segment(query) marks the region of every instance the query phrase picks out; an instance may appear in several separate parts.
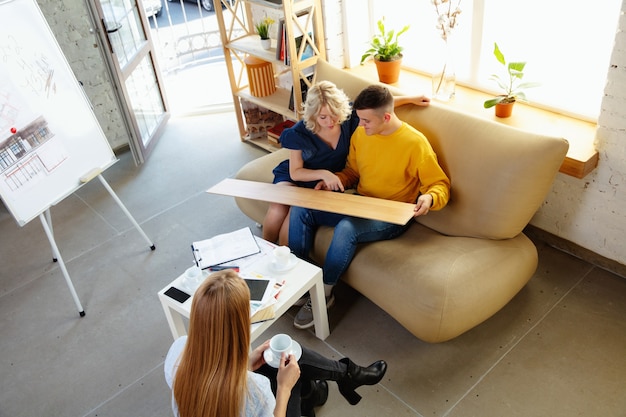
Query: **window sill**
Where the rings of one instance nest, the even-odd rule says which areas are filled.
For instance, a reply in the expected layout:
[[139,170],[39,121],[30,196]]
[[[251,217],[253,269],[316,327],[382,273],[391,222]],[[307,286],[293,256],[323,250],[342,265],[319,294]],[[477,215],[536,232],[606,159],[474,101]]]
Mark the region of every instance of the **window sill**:
[[[456,98],[446,104],[465,112],[514,127],[538,133],[566,138],[570,146],[559,172],[581,179],[591,172],[598,164],[599,155],[593,144],[596,132],[596,124],[584,121],[527,105],[522,103],[516,103],[513,115],[509,118],[504,119],[495,117],[494,109],[483,109],[483,102],[492,96],[482,92],[461,86],[456,86]],[[430,95],[431,87],[431,78],[407,70],[403,70],[399,80],[394,86],[408,94],[419,93]],[[357,75],[375,81],[379,80],[373,62],[346,70]]]

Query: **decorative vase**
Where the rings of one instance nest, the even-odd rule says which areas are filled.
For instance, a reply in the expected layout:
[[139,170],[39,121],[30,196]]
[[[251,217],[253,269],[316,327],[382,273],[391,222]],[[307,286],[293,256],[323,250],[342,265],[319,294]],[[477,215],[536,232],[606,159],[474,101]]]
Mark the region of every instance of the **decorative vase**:
[[511,116],[515,102],[512,102],[508,103],[500,103],[496,104],[495,109],[495,113],[496,117],[503,118],[507,118]]
[[267,38],[269,39],[260,39],[262,48],[266,50],[270,50],[271,48],[271,39]]
[[386,84],[392,84],[398,82],[401,67],[402,57],[392,61],[380,61],[376,59],[374,60],[376,65],[379,81]]
[[455,95],[456,79],[452,49],[448,38],[444,38],[441,46],[438,51],[439,57],[439,70],[434,73],[432,77],[432,98],[442,101],[448,101],[454,98]]

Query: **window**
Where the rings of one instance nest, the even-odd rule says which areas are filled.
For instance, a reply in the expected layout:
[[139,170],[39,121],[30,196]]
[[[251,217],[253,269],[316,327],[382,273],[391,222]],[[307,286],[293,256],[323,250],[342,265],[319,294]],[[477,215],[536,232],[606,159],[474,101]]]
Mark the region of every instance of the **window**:
[[[515,0],[461,0],[459,24],[451,36],[451,46],[458,83],[494,94],[498,93],[497,86],[488,77],[503,70],[493,55],[493,46],[496,41],[508,61],[526,61],[525,80],[539,82],[541,86],[527,90],[528,98],[533,104],[594,121],[598,116],[603,95],[608,67],[620,14],[621,0],[613,0],[572,2],[568,0],[526,0],[522,2]],[[436,56],[443,51],[442,41],[435,28],[437,17],[431,0],[370,0],[369,7],[370,28],[374,31],[376,21],[384,16],[387,27],[398,29],[407,24],[412,26],[400,39],[405,48],[403,65],[427,74],[439,71],[436,67],[441,60]],[[361,53],[365,50],[359,39],[357,45],[350,43],[350,50]],[[353,7],[360,7],[362,16],[364,7],[348,1],[346,13],[350,17]],[[459,0],[452,0],[454,6]]]

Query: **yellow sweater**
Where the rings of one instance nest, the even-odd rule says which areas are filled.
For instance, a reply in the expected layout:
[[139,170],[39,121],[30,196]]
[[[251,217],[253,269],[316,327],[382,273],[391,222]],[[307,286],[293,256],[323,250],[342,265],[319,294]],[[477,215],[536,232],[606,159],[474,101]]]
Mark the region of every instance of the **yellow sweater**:
[[397,131],[390,135],[367,135],[362,127],[358,127],[352,137],[346,167],[338,175],[346,189],[352,188],[358,183],[357,192],[361,195],[411,203],[416,203],[418,195],[430,193],[433,197],[433,204],[430,210],[439,210],[448,203],[450,192],[450,181],[438,163],[436,155],[425,136],[408,124],[404,123]]

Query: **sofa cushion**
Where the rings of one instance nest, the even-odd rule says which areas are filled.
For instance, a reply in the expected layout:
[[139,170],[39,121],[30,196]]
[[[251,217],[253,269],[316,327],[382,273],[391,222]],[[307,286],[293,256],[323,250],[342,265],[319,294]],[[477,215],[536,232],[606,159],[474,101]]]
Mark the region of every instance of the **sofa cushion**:
[[415,112],[415,106],[409,105],[395,109],[398,116],[425,134],[437,154],[441,165],[451,180],[451,198],[446,208],[419,218],[418,222],[447,235],[499,239],[511,238],[520,234],[544,200],[565,157],[569,143],[564,139],[535,134],[453,110],[434,102],[428,107]]
[[[374,242],[358,246],[355,256],[342,280],[361,293],[385,311],[410,332],[426,342],[435,343],[449,340],[476,326],[493,315],[510,301],[529,280],[537,267],[538,259],[535,245],[522,233],[511,239],[497,240],[444,236],[416,222],[401,236],[391,240]],[[317,232],[312,256],[321,266],[332,237],[332,228],[322,227]]]

